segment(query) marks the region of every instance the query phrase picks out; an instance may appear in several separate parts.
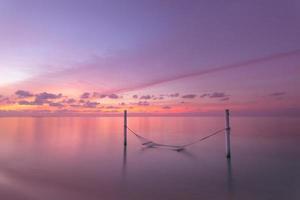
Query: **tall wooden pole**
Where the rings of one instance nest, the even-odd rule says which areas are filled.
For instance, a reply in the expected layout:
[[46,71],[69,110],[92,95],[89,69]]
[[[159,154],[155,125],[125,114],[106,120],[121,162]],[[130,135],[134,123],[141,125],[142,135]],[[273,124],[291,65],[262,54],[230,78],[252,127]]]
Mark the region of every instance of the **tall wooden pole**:
[[230,140],[230,130],[231,132],[230,125],[229,114],[229,110],[227,109],[225,110],[226,124],[226,131],[225,135],[226,151],[226,157],[229,158],[231,157],[231,153]]
[[127,146],[127,110],[124,110],[124,146]]

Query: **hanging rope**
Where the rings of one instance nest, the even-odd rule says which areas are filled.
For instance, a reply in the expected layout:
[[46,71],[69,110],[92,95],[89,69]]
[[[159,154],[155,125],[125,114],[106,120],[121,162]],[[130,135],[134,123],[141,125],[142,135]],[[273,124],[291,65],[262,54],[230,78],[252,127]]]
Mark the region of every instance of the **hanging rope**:
[[227,129],[225,128],[223,129],[221,129],[209,135],[199,139],[193,142],[189,143],[185,145],[182,146],[185,147],[186,147],[197,143],[204,140],[209,138],[222,132]]
[[128,127],[125,127],[132,133],[133,133],[136,137],[142,141],[142,145],[149,145],[153,142],[152,141],[142,136],[141,136]]
[[145,145],[149,147],[166,147],[173,148],[178,151],[184,150],[184,148],[192,145],[205,140],[226,130],[226,128],[222,129],[219,130],[211,134],[196,140],[193,142],[183,145],[177,145],[161,144],[157,143],[152,140],[146,138],[138,134],[134,131],[128,127],[127,128],[128,130],[138,138],[142,141],[142,145]]

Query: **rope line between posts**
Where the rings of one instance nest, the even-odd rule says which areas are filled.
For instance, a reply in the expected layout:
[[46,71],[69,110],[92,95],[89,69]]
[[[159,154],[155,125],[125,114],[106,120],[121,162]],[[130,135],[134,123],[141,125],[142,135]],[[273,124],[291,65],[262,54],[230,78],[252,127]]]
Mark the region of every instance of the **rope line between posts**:
[[186,147],[193,145],[197,143],[205,140],[226,130],[226,128],[225,128],[218,130],[211,134],[204,137],[198,139],[192,142],[182,145],[177,145],[161,144],[154,142],[154,141],[142,136],[138,134],[130,128],[127,126],[125,127],[133,134],[140,139],[143,140],[142,145],[145,145],[151,147],[169,147],[174,148],[178,150],[182,150]]

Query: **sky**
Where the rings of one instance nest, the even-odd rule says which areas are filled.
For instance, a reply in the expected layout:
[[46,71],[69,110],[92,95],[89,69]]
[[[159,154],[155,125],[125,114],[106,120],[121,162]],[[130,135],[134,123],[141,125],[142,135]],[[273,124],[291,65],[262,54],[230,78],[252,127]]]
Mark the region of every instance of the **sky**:
[[146,115],[213,115],[222,112],[227,108],[240,115],[279,116],[300,116],[300,2],[296,0],[237,0],[215,1],[143,0],[110,1],[98,0],[54,0],[50,1],[34,0],[0,0],[0,116],[65,115],[90,115],[117,114],[126,109],[131,113]]

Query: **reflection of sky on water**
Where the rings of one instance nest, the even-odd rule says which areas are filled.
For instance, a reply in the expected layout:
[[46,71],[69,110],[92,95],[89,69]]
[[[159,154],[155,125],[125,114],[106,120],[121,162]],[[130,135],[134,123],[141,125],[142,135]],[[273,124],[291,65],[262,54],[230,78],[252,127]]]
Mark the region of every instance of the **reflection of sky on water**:
[[[168,199],[196,199],[200,198],[209,199],[282,199],[286,198],[297,199],[300,195],[297,191],[300,181],[298,169],[300,165],[299,160],[299,119],[293,118],[288,119],[268,118],[233,118],[232,123],[233,130],[232,137],[233,158],[229,161],[225,158],[224,136],[222,134],[190,147],[181,153],[164,149],[151,148],[143,149],[138,141],[133,135],[129,135],[128,148],[123,148],[122,118],[77,118],[0,118],[0,196],[6,199],[92,199]],[[141,134],[159,141],[175,144],[186,143],[224,126],[223,118],[213,118],[175,117],[163,118],[159,117],[145,118],[134,117],[129,119],[129,126]]]

